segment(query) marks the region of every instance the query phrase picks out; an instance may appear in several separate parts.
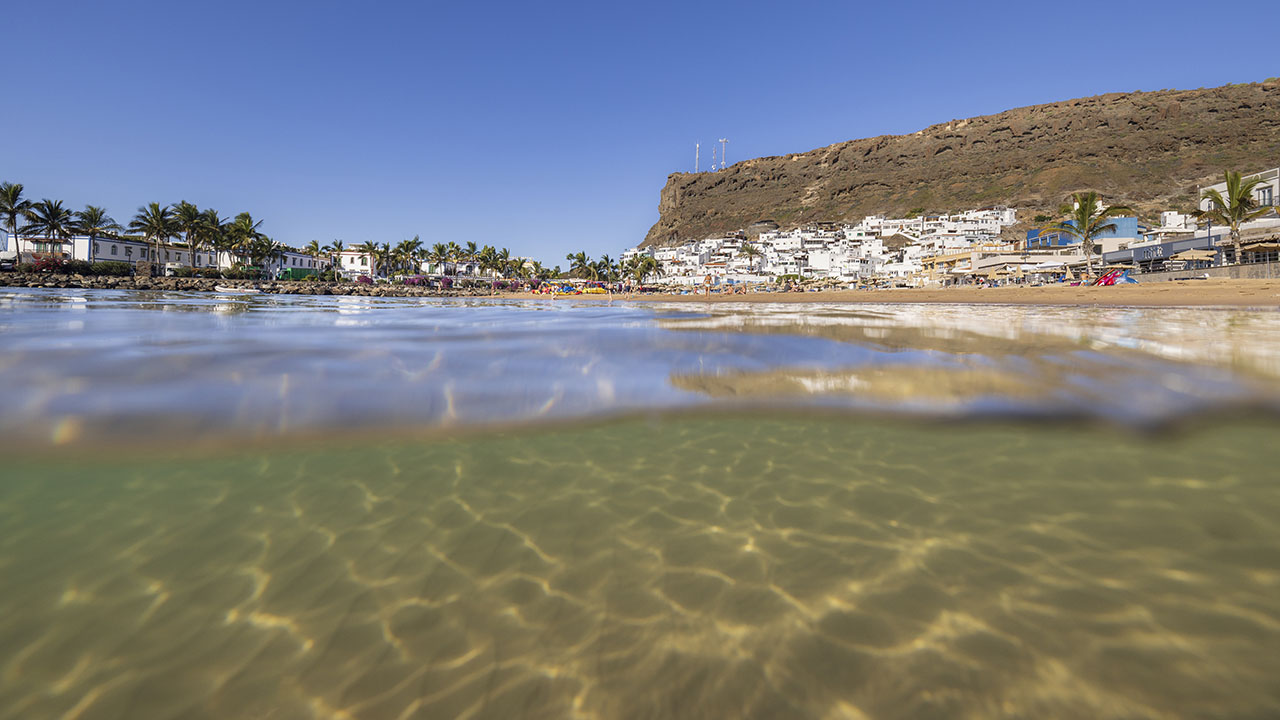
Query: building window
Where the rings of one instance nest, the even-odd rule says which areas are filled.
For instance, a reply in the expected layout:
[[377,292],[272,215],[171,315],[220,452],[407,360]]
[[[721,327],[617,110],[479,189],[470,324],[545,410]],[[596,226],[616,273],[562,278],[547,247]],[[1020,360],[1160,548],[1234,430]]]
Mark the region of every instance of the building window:
[[126,245],[125,252],[126,257],[132,257],[132,248],[127,246]]
[[1261,206],[1270,206],[1274,204],[1273,195],[1273,189],[1270,185],[1257,188],[1258,200],[1258,204]]
[[118,246],[113,244],[112,246],[111,244],[111,255],[115,257],[118,253]]
[[368,264],[368,258],[366,257],[361,257],[361,265],[363,266],[367,266]]

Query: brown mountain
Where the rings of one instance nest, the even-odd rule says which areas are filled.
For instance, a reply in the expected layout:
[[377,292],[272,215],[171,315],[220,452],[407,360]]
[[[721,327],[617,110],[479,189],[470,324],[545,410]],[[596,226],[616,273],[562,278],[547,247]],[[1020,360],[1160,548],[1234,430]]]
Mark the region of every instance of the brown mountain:
[[798,154],[745,160],[717,173],[673,173],[660,193],[660,220],[649,230],[644,244],[664,244],[746,227],[759,220],[773,220],[785,228],[816,221],[855,221],[873,213],[944,212],[998,204],[1020,208],[1022,217],[1053,212],[1072,191],[1096,189],[1110,202],[1124,202],[1143,211],[1193,207],[1197,185],[1218,181],[1224,169],[1252,172],[1280,166],[1280,80],[1207,89],[1112,94],[1016,109],[997,114],[941,123],[909,135],[854,140]]

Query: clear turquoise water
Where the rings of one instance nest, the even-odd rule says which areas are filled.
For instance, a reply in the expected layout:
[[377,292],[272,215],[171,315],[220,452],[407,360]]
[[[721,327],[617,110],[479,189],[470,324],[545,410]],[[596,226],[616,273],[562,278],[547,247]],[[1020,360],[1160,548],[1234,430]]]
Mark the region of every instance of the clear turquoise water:
[[1274,312],[1047,308],[718,307],[694,314],[676,307],[328,300],[31,292],[0,295],[0,446],[0,718],[562,718],[1271,717],[1280,714],[1280,454],[1274,410],[1280,325]]

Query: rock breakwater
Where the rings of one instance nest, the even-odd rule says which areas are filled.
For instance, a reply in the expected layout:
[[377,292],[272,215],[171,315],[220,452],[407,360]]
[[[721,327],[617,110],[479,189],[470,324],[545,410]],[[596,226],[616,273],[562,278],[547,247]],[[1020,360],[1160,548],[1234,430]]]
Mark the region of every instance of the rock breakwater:
[[262,293],[288,295],[334,295],[388,297],[467,297],[488,296],[494,293],[488,286],[445,289],[431,287],[379,284],[290,281],[260,281],[165,277],[159,278],[100,276],[10,272],[0,274],[0,287],[130,290],[217,292],[218,287],[244,289],[254,288]]

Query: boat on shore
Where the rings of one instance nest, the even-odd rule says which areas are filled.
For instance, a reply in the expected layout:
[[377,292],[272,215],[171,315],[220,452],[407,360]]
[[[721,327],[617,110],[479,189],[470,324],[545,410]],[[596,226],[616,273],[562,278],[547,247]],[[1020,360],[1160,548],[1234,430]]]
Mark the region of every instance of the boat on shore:
[[258,294],[262,291],[256,287],[240,287],[220,285],[215,285],[215,291],[226,294],[237,294],[241,295],[250,294]]

